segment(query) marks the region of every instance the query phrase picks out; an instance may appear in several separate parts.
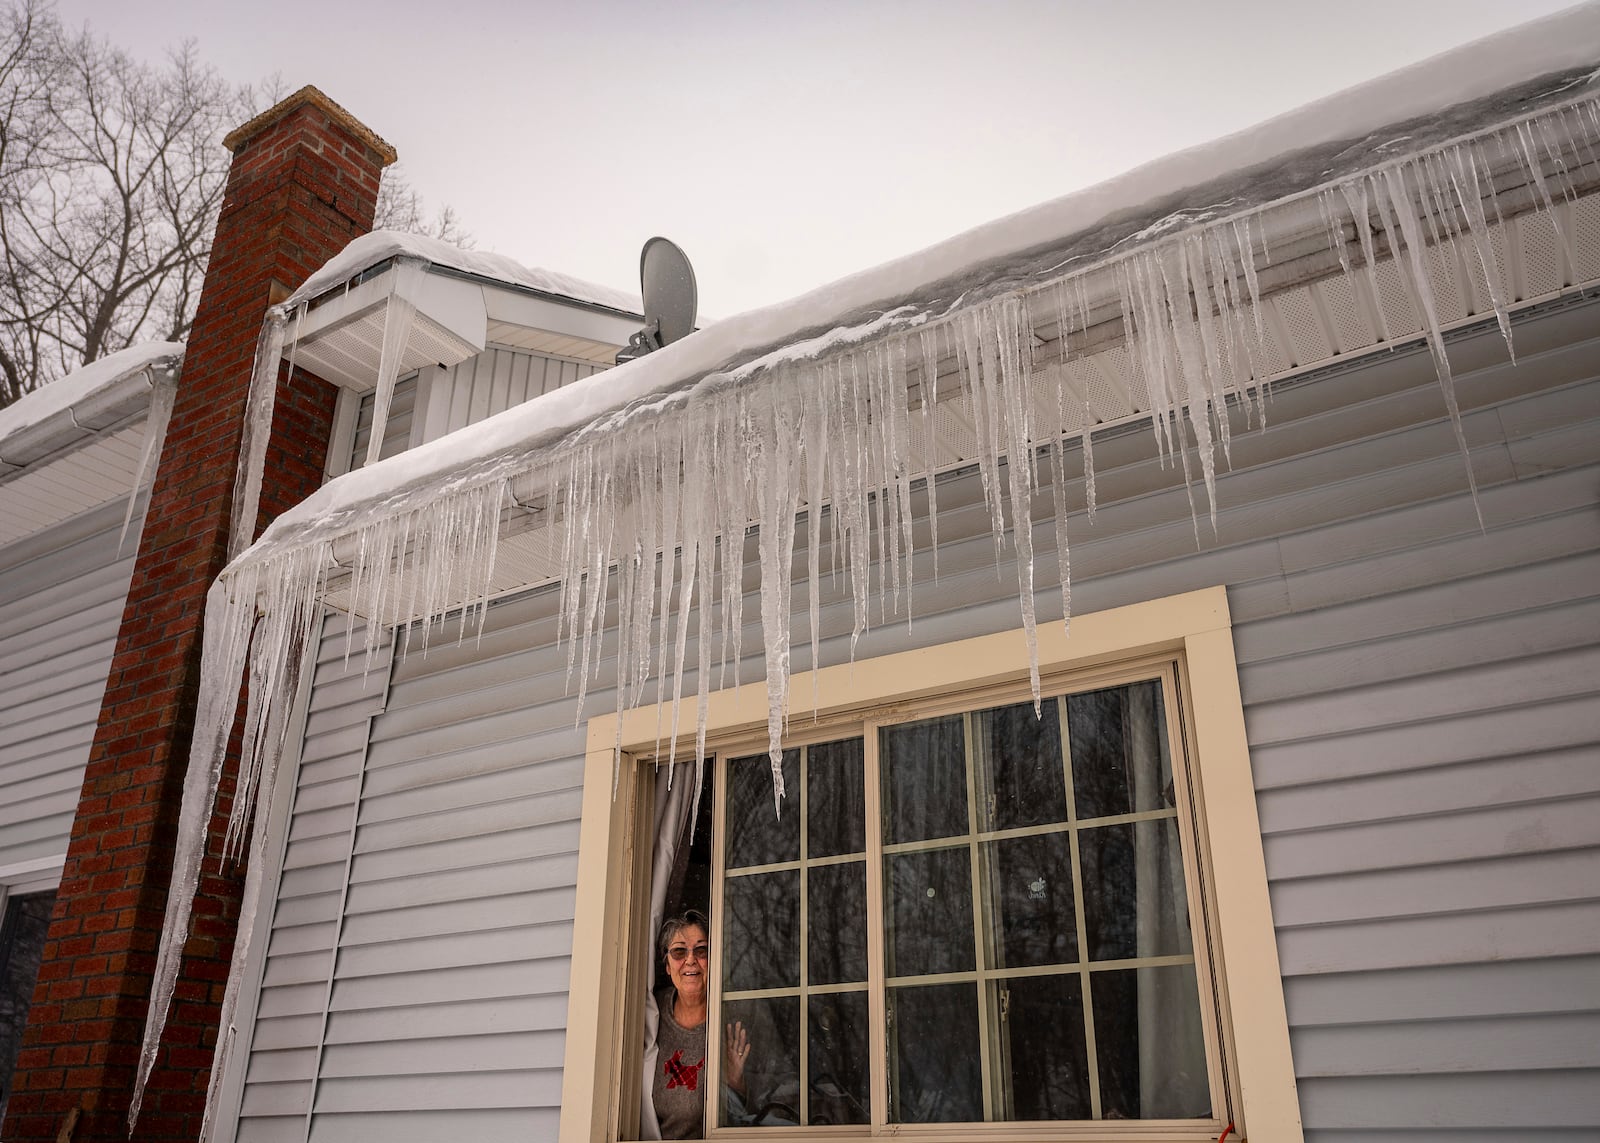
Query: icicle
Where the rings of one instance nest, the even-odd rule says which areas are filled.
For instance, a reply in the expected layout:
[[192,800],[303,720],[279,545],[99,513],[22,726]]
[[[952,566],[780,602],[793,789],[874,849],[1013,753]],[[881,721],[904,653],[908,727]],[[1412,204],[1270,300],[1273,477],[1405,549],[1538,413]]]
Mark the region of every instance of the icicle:
[[426,263],[410,259],[399,259],[393,282],[393,290],[387,299],[378,373],[375,390],[372,427],[365,463],[372,464],[379,459],[386,432],[387,419],[396,380],[401,367],[416,312],[415,298],[423,279]]
[[933,582],[938,583],[938,518],[936,477],[938,457],[937,438],[938,368],[939,353],[936,329],[925,329],[918,332],[919,364],[919,394],[921,402],[921,421],[927,507],[926,513],[931,535],[930,549]]
[[1481,529],[1484,522],[1468,446],[1457,401],[1434,296],[1426,265],[1423,243],[1402,166],[1384,170],[1385,185],[1379,199],[1381,207],[1386,196],[1396,218],[1411,267],[1414,293],[1424,312],[1428,342],[1452,427],[1464,462],[1471,497]]
[[151,462],[160,456],[176,397],[177,373],[173,368],[158,369],[151,367],[144,372],[152,390],[151,402],[146,421],[145,438],[119,537],[117,550],[120,555],[130,528],[136,505],[147,478],[153,483],[156,471]]
[[791,575],[795,527],[795,448],[796,426],[785,401],[777,400],[759,411],[761,422],[753,445],[762,456],[757,470],[757,496],[760,507],[761,618],[765,652],[769,745],[775,812],[780,812],[785,791],[782,770],[782,739],[786,721],[791,613]]
[[261,486],[274,410],[280,363],[285,335],[286,316],[282,307],[269,308],[259,335],[245,408],[239,458],[235,475],[228,545],[229,563],[252,542],[258,513]]
[[1455,198],[1465,217],[1465,228],[1472,241],[1489,298],[1503,339],[1514,364],[1515,360],[1506,284],[1503,280],[1493,253],[1488,224],[1483,207],[1483,190],[1477,158],[1458,146],[1449,151],[1450,176]]
[[172,999],[199,878],[211,814],[226,757],[226,747],[235,716],[255,612],[253,597],[242,605],[230,596],[231,584],[220,578],[208,592],[203,630],[203,669],[196,711],[196,727],[185,781],[163,930],[153,977],[146,1025],[129,1113],[130,1134],[138,1116],[145,1087],[156,1062],[160,1040]]

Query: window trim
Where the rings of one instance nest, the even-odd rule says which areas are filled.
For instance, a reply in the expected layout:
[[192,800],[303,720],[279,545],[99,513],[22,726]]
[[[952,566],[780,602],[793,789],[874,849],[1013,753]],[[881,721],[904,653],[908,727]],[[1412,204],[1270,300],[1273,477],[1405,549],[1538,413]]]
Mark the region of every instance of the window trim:
[[[1178,656],[1184,670],[1183,713],[1191,732],[1191,782],[1198,793],[1196,844],[1204,848],[1208,866],[1216,990],[1232,1051],[1238,1105],[1234,1136],[1296,1143],[1303,1137],[1225,587],[1219,586],[1075,617],[1069,636],[1055,623],[1038,629],[1040,674],[1075,672],[1162,654]],[[635,870],[640,859],[634,822],[639,782],[613,780],[616,745],[628,756],[655,753],[661,719],[653,706],[588,721],[560,1136],[561,1143],[602,1143],[616,1139],[622,1109],[617,1080],[626,1057],[624,1003],[629,966],[627,920],[637,908]],[[967,695],[1028,678],[1023,632],[1011,630],[824,668],[794,676],[791,718],[811,738],[813,708],[825,722],[845,723],[865,710],[957,693]],[[708,702],[707,730],[717,738],[746,737],[766,724],[765,688],[749,685],[712,693]],[[1053,1126],[1008,1123],[1016,1136],[1049,1136]],[[948,1135],[950,1129],[916,1128],[915,1134]],[[1109,1133],[1126,1140],[1132,1124]]]

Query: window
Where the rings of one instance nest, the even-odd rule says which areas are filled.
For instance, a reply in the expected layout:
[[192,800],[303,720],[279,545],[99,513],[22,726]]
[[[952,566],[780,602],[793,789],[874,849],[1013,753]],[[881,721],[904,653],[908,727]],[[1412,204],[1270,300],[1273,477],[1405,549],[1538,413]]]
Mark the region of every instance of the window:
[[785,814],[775,818],[766,753],[722,758],[715,786],[721,792],[719,894],[712,910],[721,970],[721,1021],[744,1026],[753,1045],[747,1101],[724,1101],[720,1124],[871,1124],[874,1092],[887,1093],[885,1124],[1212,1118],[1226,1103],[1208,1061],[1209,965],[1190,923],[1205,912],[1191,883],[1192,822],[1176,701],[1176,671],[1169,661],[1151,677],[1046,696],[1036,716],[1031,700],[962,710],[959,697],[911,715],[867,715],[860,734],[804,744],[784,752]]
[[[742,1024],[753,1047],[743,1099],[722,1096],[708,1111],[708,1134],[750,1135],[781,1125],[833,1136],[947,1135],[953,1122],[973,1137],[1116,1138],[1147,1129],[1172,1139],[1214,1139],[1229,1122],[1261,1139],[1298,1139],[1299,1120],[1223,591],[1219,589],[1074,619],[1072,638],[1040,632],[1046,697],[1035,717],[1019,632],[833,668],[794,682],[794,695],[819,694],[819,712],[795,712],[782,763],[788,798],[775,818],[761,694],[713,696],[712,1029]],[[563,1140],[628,1138],[638,1024],[627,998],[638,995],[640,842],[643,782],[624,782],[611,802],[611,748],[619,729],[637,768],[654,750],[655,712],[591,722],[562,1128]],[[713,1036],[707,1090],[720,1092],[721,1036]]]
[[4,901],[4,918],[0,925],[0,1116],[9,1098],[12,1081],[39,973],[56,894],[51,891],[12,897]]

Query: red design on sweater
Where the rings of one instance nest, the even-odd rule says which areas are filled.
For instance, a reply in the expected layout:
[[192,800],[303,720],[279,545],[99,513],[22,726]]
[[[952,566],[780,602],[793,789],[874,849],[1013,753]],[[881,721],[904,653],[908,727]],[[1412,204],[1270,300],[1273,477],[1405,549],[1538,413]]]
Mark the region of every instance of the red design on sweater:
[[697,1090],[700,1071],[704,1064],[704,1056],[698,1063],[687,1064],[682,1061],[682,1049],[673,1053],[663,1066],[664,1072],[669,1078],[666,1086],[668,1090],[681,1086],[692,1092]]

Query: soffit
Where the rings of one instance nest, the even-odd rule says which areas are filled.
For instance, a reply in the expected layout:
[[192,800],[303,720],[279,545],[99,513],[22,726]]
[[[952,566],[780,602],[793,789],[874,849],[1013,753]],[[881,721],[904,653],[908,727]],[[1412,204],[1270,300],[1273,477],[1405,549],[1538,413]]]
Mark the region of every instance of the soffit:
[[[414,302],[416,309],[396,375],[433,365],[452,366],[480,353],[491,342],[611,366],[617,351],[640,325],[639,319],[619,315],[577,302],[499,286],[455,272],[441,272],[427,269]],[[376,386],[389,307],[398,279],[398,265],[391,262],[312,302],[297,328],[292,317],[284,356],[330,382],[365,393]]]
[[146,420],[141,414],[134,423],[97,435],[88,435],[73,448],[58,452],[52,459],[37,463],[7,478],[0,490],[0,548],[32,535],[100,506],[126,498],[133,488],[146,435]]

